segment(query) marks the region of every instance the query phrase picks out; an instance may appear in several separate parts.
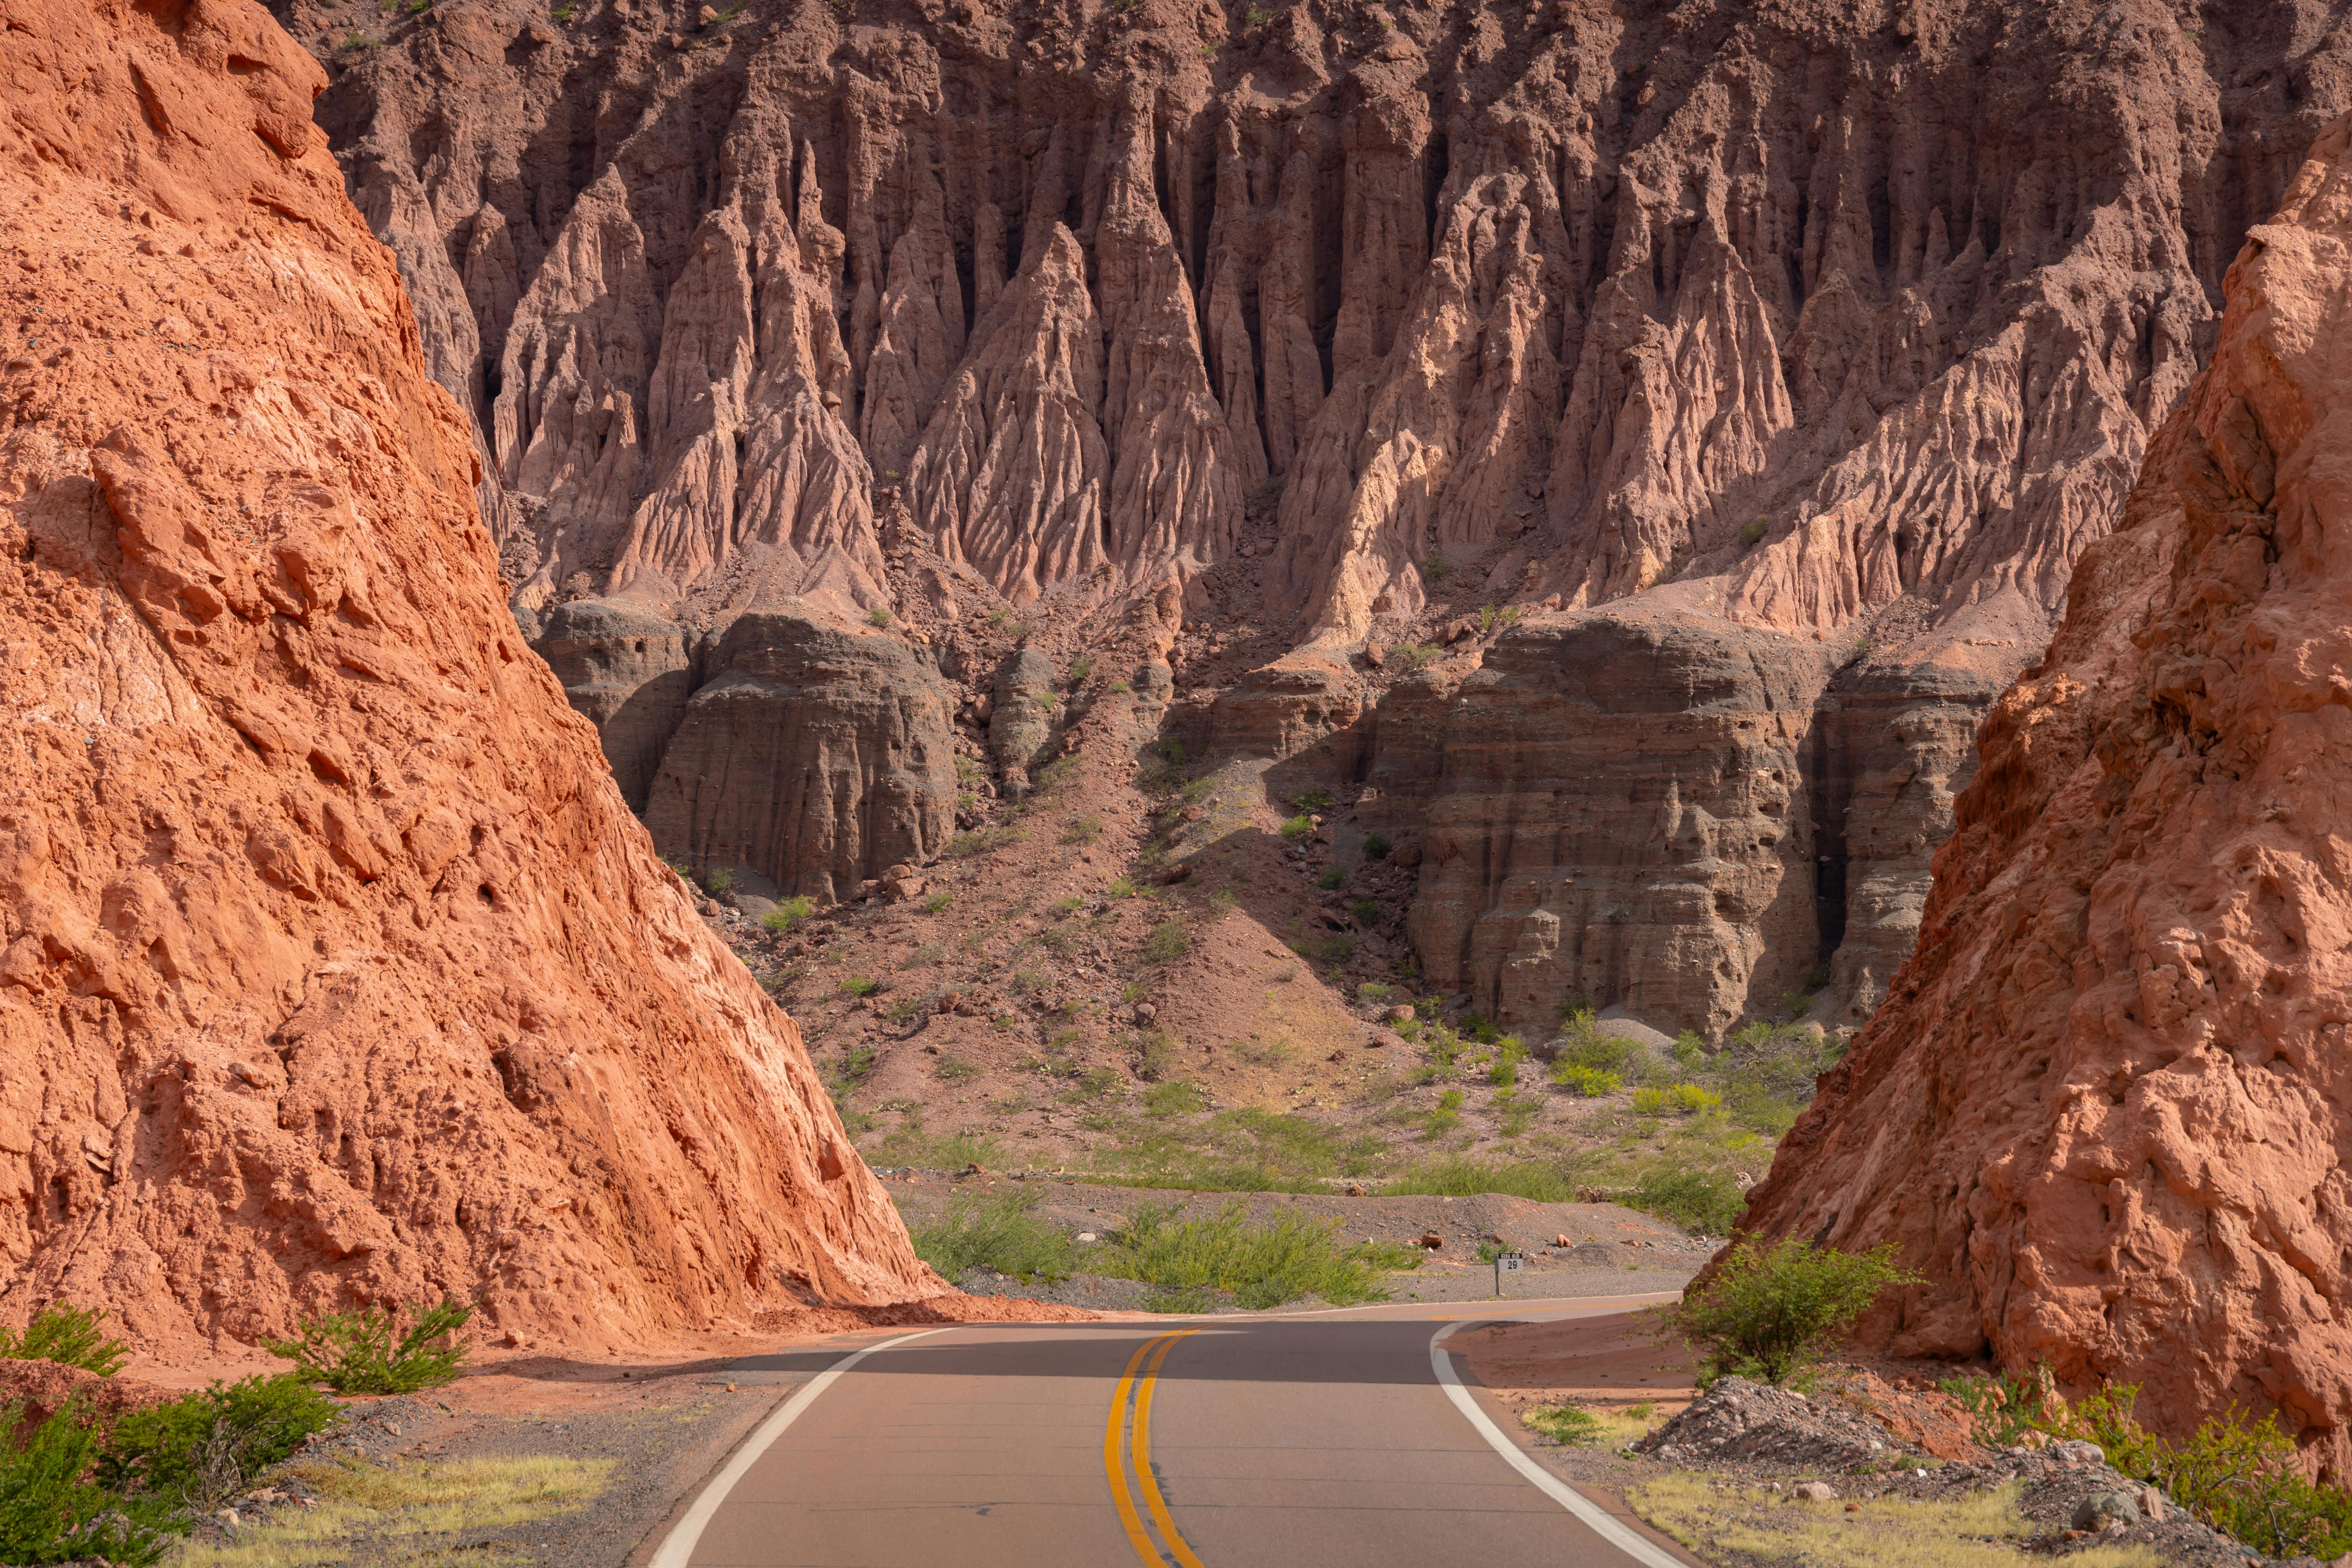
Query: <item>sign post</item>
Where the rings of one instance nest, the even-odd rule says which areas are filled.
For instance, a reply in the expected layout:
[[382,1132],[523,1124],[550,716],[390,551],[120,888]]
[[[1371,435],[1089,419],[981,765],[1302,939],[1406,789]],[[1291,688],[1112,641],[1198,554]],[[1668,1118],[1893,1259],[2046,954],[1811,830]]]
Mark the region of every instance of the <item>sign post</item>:
[[1504,1274],[1521,1272],[1524,1268],[1524,1256],[1517,1252],[1508,1251],[1498,1253],[1494,1259],[1495,1272],[1495,1293],[1497,1298],[1502,1297],[1501,1279]]

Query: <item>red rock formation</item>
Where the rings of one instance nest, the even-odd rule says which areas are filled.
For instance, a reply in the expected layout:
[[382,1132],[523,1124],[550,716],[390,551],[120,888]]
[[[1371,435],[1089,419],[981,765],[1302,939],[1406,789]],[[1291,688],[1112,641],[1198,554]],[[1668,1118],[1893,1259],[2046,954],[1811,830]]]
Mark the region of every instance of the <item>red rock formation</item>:
[[2344,457],[2352,444],[2352,121],[2323,135],[2274,220],[2255,229],[2229,276],[2227,312],[2212,363],[2156,442],[2119,531],[2085,555],[2049,654],[2000,700],[1979,742],[1983,761],[1941,853],[1916,953],[1752,1197],[1748,1227],[1857,1247],[1888,1241],[1928,1278],[1871,1331],[1896,1353],[2046,1362],[2066,1384],[2139,1384],[2143,1415],[2179,1429],[2232,1405],[2278,1413],[2317,1463],[2352,1467],[2352,1197],[2342,1171],[2352,997],[2352,866],[2343,837],[2352,769],[2352,552],[2341,536],[2352,511]]
[[479,471],[462,412],[430,378],[391,257],[367,233],[309,115],[322,73],[248,0],[1,0],[0,302],[0,637],[12,741],[0,763],[0,1313],[60,1299],[108,1305],[142,1346],[287,1330],[296,1310],[446,1292],[479,1299],[495,1326],[595,1346],[672,1325],[740,1322],[808,1300],[882,1303],[939,1291],[835,1118],[793,1028],[696,916],[611,784],[593,734],[517,634],[470,492]]
[[1278,479],[1282,541],[1261,592],[1289,639],[1390,639],[1423,602],[1432,556],[1476,557],[1484,596],[1614,600],[1671,578],[1711,582],[1720,614],[1810,637],[1905,605],[1938,617],[2008,589],[2054,614],[2074,555],[2112,523],[2144,447],[2209,342],[2221,268],[2352,89],[2347,29],[2319,0],[2230,7],[2185,24],[2168,1],[1936,0],[1900,7],[1712,0],[1607,5],[1227,7],[1150,0],[1034,10],[929,0],[737,8],[704,26],[688,0],[584,0],[552,22],[540,0],[470,0],[392,21],[383,48],[345,47],[349,32],[388,26],[357,0],[278,0],[279,14],[342,73],[324,108],[362,208],[404,260],[438,376],[477,418],[495,525],[526,605],[610,591],[740,606],[768,589],[870,606],[884,594],[870,483],[906,489],[921,532],[1018,600],[1064,592],[1081,609],[1224,558],[1254,488]]

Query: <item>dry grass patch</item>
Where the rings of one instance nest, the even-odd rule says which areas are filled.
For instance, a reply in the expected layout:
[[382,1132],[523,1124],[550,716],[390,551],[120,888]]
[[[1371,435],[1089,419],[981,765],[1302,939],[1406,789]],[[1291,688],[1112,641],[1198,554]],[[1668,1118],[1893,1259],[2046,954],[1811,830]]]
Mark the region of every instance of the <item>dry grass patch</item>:
[[247,1528],[233,1542],[184,1544],[173,1560],[173,1568],[304,1568],[351,1562],[361,1548],[370,1563],[424,1568],[459,1558],[471,1568],[532,1560],[518,1542],[509,1553],[501,1543],[453,1554],[444,1537],[523,1524],[575,1510],[604,1489],[614,1464],[545,1455],[520,1457],[482,1457],[442,1462],[378,1466],[350,1460],[297,1465],[289,1472],[317,1489],[325,1500],[314,1510],[282,1511],[274,1522]]
[[[1950,1501],[1884,1498],[1862,1501],[1857,1511],[1846,1512],[1844,1503],[1806,1503],[1756,1487],[1716,1486],[1701,1476],[1675,1473],[1627,1491],[1627,1501],[1639,1516],[1705,1558],[1719,1561],[1735,1552],[1762,1563],[1804,1568],[2015,1568],[2019,1546],[2035,1532],[2017,1509],[2018,1483]],[[2092,1547],[2068,1555],[2069,1568],[2159,1568],[2161,1559],[2151,1546]]]

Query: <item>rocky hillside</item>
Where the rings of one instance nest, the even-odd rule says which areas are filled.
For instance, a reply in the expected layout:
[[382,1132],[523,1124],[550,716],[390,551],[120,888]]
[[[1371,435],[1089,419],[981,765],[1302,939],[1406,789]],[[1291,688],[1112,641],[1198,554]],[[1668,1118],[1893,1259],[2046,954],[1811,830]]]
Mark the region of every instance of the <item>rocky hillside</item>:
[[2340,1163],[2351,876],[2341,835],[2352,748],[2346,713],[2352,564],[2341,537],[2352,386],[2340,350],[2352,321],[2352,121],[2324,134],[2273,221],[2255,229],[2229,276],[2229,304],[2214,361],[2156,442],[2117,532],[2088,552],[2075,575],[2067,619],[2045,658],[2001,698],[1983,735],[1984,766],[1958,802],[1958,832],[1941,852],[1919,947],[1882,1010],[1790,1137],[1748,1212],[1752,1228],[1859,1247],[1891,1241],[1930,1281],[1874,1327],[1895,1354],[2046,1361],[2068,1384],[2137,1383],[2144,1413],[2179,1429],[2234,1405],[2271,1412],[2339,1477],[2352,1456],[2352,1342],[2340,1308],[2352,1230]]
[[[1801,992],[1830,1022],[1864,1017],[1910,942],[1981,710],[2045,640],[2076,555],[2112,526],[2149,439],[2210,348],[2222,268],[2351,90],[2346,30],[2326,5],[1967,0],[1462,4],[747,0],[721,10],[680,0],[274,0],[334,79],[320,108],[356,202],[401,260],[434,374],[472,417],[487,516],[523,624],[559,668],[666,854],[823,898],[938,851],[950,814],[975,823],[986,794],[941,783],[958,753],[1017,794],[990,721],[1020,647],[1174,703],[1188,744],[1304,767],[1432,851],[1411,923],[1422,963],[1488,1013],[1538,1017],[1579,995],[1713,1032]],[[1441,640],[1456,652],[1451,676],[1402,681]]]
[[249,0],[0,0],[1,123],[0,636],[9,731],[0,790],[0,1318],[58,1300],[108,1307],[143,1349],[165,1355],[289,1330],[297,1311],[449,1294],[479,1300],[495,1332],[595,1350],[677,1325],[726,1326],[812,1300],[875,1304],[940,1291],[848,1142],[793,1027],[704,927],[607,777],[594,735],[516,631],[474,499],[481,470],[462,409],[433,381],[391,258],[361,222],[310,112],[323,73]]

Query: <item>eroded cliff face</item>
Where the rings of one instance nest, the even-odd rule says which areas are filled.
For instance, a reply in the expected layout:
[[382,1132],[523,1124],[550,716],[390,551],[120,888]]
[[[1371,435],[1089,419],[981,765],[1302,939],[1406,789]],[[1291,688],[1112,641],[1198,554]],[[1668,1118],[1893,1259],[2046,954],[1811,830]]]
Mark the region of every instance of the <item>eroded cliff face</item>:
[[2352,434],[2352,124],[2322,137],[2274,220],[2257,228],[2230,274],[2228,310],[2211,365],[2155,444],[2120,528],[2076,572],[2065,623],[2043,660],[2001,697],[1983,733],[1981,768],[1958,803],[1958,831],[1939,853],[1919,944],[1882,1009],[1798,1126],[1750,1203],[1748,1228],[1857,1247],[1890,1241],[1928,1280],[1874,1321],[1871,1336],[1898,1353],[2044,1362],[2067,1384],[2136,1383],[2144,1416],[2179,1428],[2231,1406],[2269,1412],[2340,1476],[2352,1458],[2352,1331],[2344,1316],[2352,1208],[2343,1173],[2352,881],[2342,834],[2352,782],[2352,556],[2347,453]]
[[[982,620],[1026,626],[1063,661],[1106,641],[1170,666],[1187,741],[1380,789],[1402,833],[1439,801],[1471,872],[1433,868],[1414,925],[1433,973],[1533,1016],[1568,1000],[1676,996],[1675,1017],[1713,1030],[1830,970],[1829,1021],[1866,1015],[1909,942],[1981,709],[2045,638],[2076,555],[2112,525],[2147,443],[2210,344],[2221,268],[2352,89],[2347,28],[2317,0],[2182,14],[2167,0],[1603,4],[1253,6],[852,0],[712,12],[675,0],[451,0],[390,23],[352,0],[276,0],[337,76],[320,108],[359,205],[401,259],[435,373],[474,420],[482,496],[523,623],[541,637],[569,600],[621,601],[712,638],[734,614],[788,598],[846,632],[882,612],[947,664]],[[1567,613],[1653,595],[1733,637],[1812,643],[1846,668],[1777,720],[1795,777],[1769,896],[1700,877],[1670,944],[1571,963],[1587,918],[1633,930],[1625,900],[1521,901],[1528,885],[1600,887],[1604,863],[1528,858],[1589,846],[1566,822],[1673,820],[1757,760],[1731,730],[1637,785],[1544,762],[1548,717],[1498,691],[1446,710],[1479,746],[1532,738],[1478,781],[1420,742],[1421,777],[1379,737],[1438,721],[1423,695],[1382,724],[1383,674],[1363,658],[1486,604]],[[673,677],[636,676],[633,655],[566,679],[639,804],[662,766],[641,737]],[[1017,795],[1048,733],[999,701],[989,752]],[[774,738],[735,756],[705,748],[681,766],[745,779]],[[1664,688],[1570,694],[1605,711],[1656,710]],[[1523,928],[1534,910],[1568,921],[1564,949]],[[990,699],[1000,649],[964,693]],[[1616,668],[1574,654],[1555,677]]]
[[913,4],[739,7],[705,24],[683,0],[446,3],[393,26],[381,49],[341,47],[382,20],[334,0],[279,0],[279,13],[341,73],[323,109],[361,208],[402,259],[436,375],[472,415],[486,459],[483,500],[526,608],[591,593],[737,605],[784,592],[867,609],[890,598],[880,538],[890,520],[1010,599],[1092,605],[1231,557],[1252,495],[1277,486],[1280,530],[1261,605],[1293,641],[1392,636],[1427,598],[1434,559],[1472,562],[1487,595],[1603,602],[1673,579],[1708,579],[1728,618],[1810,637],[1911,602],[1939,616],[2006,588],[2053,613],[2078,551],[2111,524],[2152,429],[2195,373],[2224,262],[2347,94],[2345,34],[2317,0],[2178,16],[2168,1],[1755,6],[1739,0],[1488,6]]
[[296,1311],[452,1293],[518,1337],[611,1346],[667,1326],[739,1324],[806,1300],[898,1301],[940,1290],[846,1140],[790,1023],[700,922],[608,778],[593,733],[518,635],[472,496],[479,468],[463,411],[432,381],[391,258],[362,225],[310,114],[323,75],[249,0],[0,0],[0,228],[9,339],[0,374],[0,637],[12,736],[0,777],[0,1313],[15,1319],[53,1299],[108,1306],[143,1349],[287,1331]]

